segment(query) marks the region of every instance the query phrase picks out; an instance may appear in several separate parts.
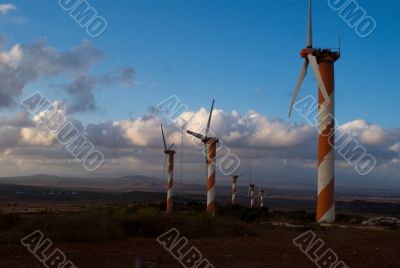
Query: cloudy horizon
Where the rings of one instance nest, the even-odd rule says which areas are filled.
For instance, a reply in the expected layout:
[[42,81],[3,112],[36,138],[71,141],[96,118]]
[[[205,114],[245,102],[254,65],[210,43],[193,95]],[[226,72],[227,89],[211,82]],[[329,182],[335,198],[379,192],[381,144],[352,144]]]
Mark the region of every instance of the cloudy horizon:
[[[164,159],[160,125],[164,124],[168,142],[175,144],[177,164],[176,177],[180,177],[181,152],[184,178],[200,182],[204,181],[205,173],[204,155],[192,143],[192,138],[185,134],[183,138],[183,151],[181,146],[182,138],[181,131],[155,107],[169,96],[177,95],[189,109],[173,119],[190,119],[185,129],[198,130],[206,125],[211,99],[216,98],[216,108],[213,114],[211,129],[218,137],[240,160],[239,173],[248,174],[248,169],[252,169],[254,180],[266,184],[315,184],[317,179],[317,130],[297,114],[293,120],[287,117],[290,101],[290,89],[295,86],[300,59],[293,60],[293,76],[284,73],[279,81],[275,80],[276,74],[285,70],[280,64],[274,72],[264,69],[264,74],[245,70],[246,64],[255,68],[260,65],[242,59],[251,57],[245,53],[239,57],[243,60],[243,69],[231,61],[232,69],[221,74],[221,79],[234,80],[232,84],[220,82],[219,77],[211,77],[203,83],[202,78],[209,73],[199,74],[200,70],[195,64],[204,64],[214,70],[213,61],[201,62],[209,51],[205,51],[203,56],[191,59],[196,63],[192,66],[184,60],[191,52],[176,55],[176,61],[169,54],[158,55],[154,48],[148,48],[151,56],[143,58],[142,51],[127,50],[125,55],[120,55],[122,47],[117,44],[110,44],[106,33],[98,40],[92,40],[83,33],[73,35],[82,29],[77,28],[56,4],[53,8],[61,25],[68,27],[64,36],[48,27],[49,34],[44,35],[42,30],[22,23],[26,19],[33,20],[34,16],[24,6],[20,7],[11,3],[0,4],[0,18],[4,24],[10,26],[8,30],[0,29],[0,166],[2,177],[42,174],[69,176],[116,176],[141,174],[153,177],[161,177]],[[353,96],[358,93],[338,93],[338,133],[350,133],[377,161],[376,168],[368,176],[362,176],[338,154],[336,164],[336,181],[338,185],[367,187],[400,188],[400,124],[394,118],[397,111],[386,111],[386,104],[379,103],[376,108],[354,109],[345,102],[358,101]],[[56,139],[56,135],[44,128],[42,124],[22,107],[21,101],[38,90],[62,111],[65,116],[104,154],[105,162],[95,174],[87,172],[80,161],[75,160]],[[357,79],[366,75],[361,71],[356,71],[357,78],[345,77],[346,71],[338,62],[337,91],[349,89],[369,92],[363,96],[367,107],[372,107],[380,96],[379,92],[369,97],[378,88],[377,79],[360,83]],[[398,82],[393,75],[394,83],[382,80],[392,96],[388,102],[398,100]],[[311,77],[305,83],[306,88],[316,88],[316,83]],[[20,32],[26,27],[33,31],[28,36]],[[211,86],[221,90],[205,90],[202,95],[200,89]],[[239,80],[243,77],[249,76],[258,82]],[[297,57],[297,50],[281,48],[288,51]],[[105,5],[97,4],[100,10],[106,13]],[[217,172],[217,178],[226,179],[225,175]],[[197,51],[196,40],[192,40],[193,49]],[[251,61],[256,59],[264,48],[259,50]],[[350,40],[358,37],[346,32]],[[274,61],[275,56],[267,55],[266,59]],[[315,91],[305,90],[303,97]],[[147,52],[142,43],[137,48]],[[346,29],[339,21],[337,28]],[[348,51],[357,49],[348,44]],[[303,41],[302,37],[292,33],[296,38]],[[352,54],[345,53],[343,61]],[[349,79],[349,85],[345,85],[344,79]],[[276,93],[277,88],[286,92]],[[143,40],[148,37],[141,32]],[[147,61],[151,62],[150,67],[145,65]],[[288,84],[280,85],[285,79]],[[241,85],[235,89],[235,82]],[[178,33],[173,39],[179,40]],[[300,49],[302,43],[296,42]],[[215,69],[228,67],[224,65]],[[197,99],[194,94],[200,93]]]

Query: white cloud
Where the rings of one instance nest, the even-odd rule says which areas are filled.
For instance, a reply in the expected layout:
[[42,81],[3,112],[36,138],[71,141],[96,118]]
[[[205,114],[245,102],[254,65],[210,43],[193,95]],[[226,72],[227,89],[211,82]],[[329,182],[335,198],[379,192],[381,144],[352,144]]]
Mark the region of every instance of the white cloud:
[[344,132],[346,132],[359,139],[361,143],[372,145],[376,145],[384,142],[386,136],[385,131],[383,128],[377,125],[367,123],[365,120],[359,119],[347,123],[340,126],[339,129]]
[[[214,110],[211,126],[211,131],[225,142],[233,146],[267,148],[273,148],[297,146],[306,143],[312,137],[313,129],[311,126],[303,124],[294,124],[275,119],[271,119],[254,111],[249,111],[245,114],[241,115],[234,110],[230,115],[222,110]],[[186,120],[190,120],[187,126],[188,129],[202,133],[202,129],[205,126],[208,119],[208,112],[204,107],[196,112],[187,112],[181,116]]]
[[[220,143],[228,146],[241,160],[241,168],[245,170],[252,165],[259,173],[272,174],[283,178],[297,177],[315,170],[317,154],[317,133],[313,127],[303,124],[296,124],[277,119],[272,119],[262,114],[252,111],[242,114],[235,112],[229,113],[216,108],[210,130],[220,139]],[[164,120],[154,115],[147,115],[135,119],[101,122],[83,127],[79,121],[73,123],[80,129],[86,132],[89,140],[105,154],[106,162],[100,172],[106,174],[124,174],[141,173],[158,177],[164,160],[160,125]],[[57,170],[60,175],[73,165],[79,169],[73,159],[55,139],[54,135],[39,124],[47,114],[43,113],[28,121],[25,114],[18,113],[7,118],[0,119],[0,166],[6,166],[6,161],[17,160],[25,165],[17,165],[20,170]],[[382,173],[393,174],[393,169],[398,167],[398,158],[400,129],[385,129],[380,126],[367,123],[363,120],[355,120],[340,126],[339,130],[351,132],[359,140],[378,161],[378,168],[374,171],[375,177]],[[184,133],[184,153],[183,168],[196,178],[202,174],[204,161],[201,151],[192,145],[192,137]],[[196,111],[188,111],[180,117],[188,119],[187,128],[202,133],[209,115],[204,107]],[[177,159],[181,156],[181,131],[171,123],[164,122],[166,138],[169,144],[176,143]],[[350,172],[353,168],[338,158],[337,165],[338,171]],[[63,113],[62,103],[56,101],[52,103]]]
[[0,62],[1,62],[9,66],[14,69],[16,69],[18,66],[23,56],[23,52],[20,45],[18,44],[17,44],[13,46],[9,52],[1,52],[0,55]]
[[120,127],[124,136],[134,145],[141,146],[151,146],[155,144],[158,144],[161,137],[160,130],[161,119],[154,117],[145,118],[141,117],[135,120],[126,120],[115,122],[114,126]]
[[12,154],[13,150],[9,148],[7,150],[6,148],[3,152],[3,156],[8,156]]
[[398,143],[393,145],[390,147],[390,150],[397,153],[400,153],[400,143]]
[[[72,48],[68,51],[64,52],[59,51],[55,48],[48,45],[46,39],[43,38],[30,44],[15,44],[9,51],[3,49],[7,46],[1,43],[0,50],[5,50],[0,52],[0,81],[2,81],[0,85],[0,108],[11,107],[15,104],[16,98],[20,96],[27,85],[36,81],[42,78],[52,78],[61,75],[68,75],[69,78],[77,75],[86,73],[90,68],[102,58],[103,53],[101,52],[88,41],[83,41],[79,46]],[[2,35],[3,43],[6,38]]]
[[44,129],[34,128],[22,128],[21,131],[21,143],[27,145],[31,145],[48,146],[52,144],[54,142],[55,138],[55,134]]
[[11,11],[13,11],[17,9],[17,8],[14,4],[8,3],[4,3],[6,4],[0,4],[0,14],[4,14],[2,15],[9,13]]

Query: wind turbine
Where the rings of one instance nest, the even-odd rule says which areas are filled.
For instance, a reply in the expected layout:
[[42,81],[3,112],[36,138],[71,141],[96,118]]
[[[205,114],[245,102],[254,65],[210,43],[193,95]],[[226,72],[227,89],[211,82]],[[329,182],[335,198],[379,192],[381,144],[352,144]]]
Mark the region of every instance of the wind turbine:
[[215,214],[215,172],[216,150],[216,146],[218,142],[217,137],[209,136],[209,132],[211,121],[214,105],[215,100],[213,99],[210,111],[206,129],[204,135],[188,130],[187,129],[187,133],[199,139],[204,143],[205,147],[206,156],[207,174],[208,187],[207,194],[207,212],[210,216]]
[[237,198],[237,179],[242,175],[233,175],[232,178],[232,204],[233,206],[237,206],[238,205]]
[[265,207],[264,206],[264,191],[262,188],[259,193],[259,203],[261,208]]
[[306,74],[309,63],[319,86],[318,93],[318,188],[318,198],[316,218],[318,223],[331,223],[335,221],[334,186],[334,134],[333,136],[335,126],[334,117],[334,63],[340,58],[340,52],[334,51],[327,49],[313,48],[312,41],[312,1],[309,0],[308,20],[307,41],[307,47],[301,50],[300,54],[304,59],[303,66],[293,95],[289,113],[290,118],[296,98]]
[[249,184],[249,194],[250,204],[250,208],[254,208],[255,202],[255,185],[253,184]]
[[[174,161],[174,157],[175,151],[171,149],[174,145],[175,144],[171,144],[167,149],[167,146],[165,138],[162,123],[161,126],[161,130],[163,141],[165,158],[165,162],[166,161],[168,157],[168,175],[167,196],[167,200],[166,211],[167,213],[171,213],[173,208],[173,198],[172,200],[173,194],[173,177]],[[165,168],[165,164],[164,162],[164,166]]]
[[250,167],[249,169],[249,182],[248,195],[248,199],[250,208],[254,208],[255,186],[252,182],[252,171]]

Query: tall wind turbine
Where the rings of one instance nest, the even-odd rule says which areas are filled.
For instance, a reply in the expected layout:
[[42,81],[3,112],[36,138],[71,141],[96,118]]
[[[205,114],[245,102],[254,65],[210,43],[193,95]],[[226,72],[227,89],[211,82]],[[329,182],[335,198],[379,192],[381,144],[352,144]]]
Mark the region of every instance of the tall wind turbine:
[[208,187],[207,196],[207,212],[210,216],[215,214],[215,172],[216,150],[216,146],[219,140],[215,137],[209,136],[209,133],[211,121],[214,105],[215,100],[213,99],[211,107],[207,124],[206,130],[204,135],[188,130],[187,129],[187,133],[201,140],[205,145],[206,156],[207,174]]
[[[339,52],[328,49],[313,48],[312,41],[312,0],[309,1],[307,40],[307,47],[301,50],[300,54],[304,59],[304,63],[293,95],[289,113],[290,117],[295,100],[306,74],[309,63],[319,86],[318,93],[318,188],[318,198],[316,218],[318,223],[331,223],[335,221],[334,186],[334,151],[333,147],[334,143],[334,85],[334,63],[341,57]],[[331,140],[327,139],[331,136]]]
[[173,198],[172,200],[173,194],[173,177],[174,161],[174,157],[175,151],[171,149],[174,145],[175,144],[171,144],[167,149],[167,147],[162,124],[161,126],[161,131],[163,140],[164,148],[165,159],[166,161],[168,157],[168,174],[167,195],[167,200],[166,211],[167,213],[171,213],[173,208]]

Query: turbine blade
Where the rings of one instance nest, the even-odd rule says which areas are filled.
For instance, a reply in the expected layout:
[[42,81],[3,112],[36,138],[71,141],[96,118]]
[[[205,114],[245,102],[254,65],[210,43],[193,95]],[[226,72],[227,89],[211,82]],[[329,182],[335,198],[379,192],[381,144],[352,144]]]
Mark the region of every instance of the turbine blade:
[[312,48],[312,0],[309,0],[308,20],[307,40],[307,46],[308,48]]
[[300,89],[304,79],[306,75],[308,64],[309,63],[307,59],[305,59],[305,60],[302,67],[296,87],[292,97],[291,105],[290,106],[289,117],[290,117],[292,112],[293,106],[295,102],[297,95]]
[[211,120],[212,115],[214,106],[215,99],[213,99],[212,104],[210,111],[208,120],[207,125],[205,136],[207,136],[210,128]]
[[168,149],[169,150],[171,150],[174,145],[174,143],[170,145]]
[[187,130],[187,133],[201,140],[204,140],[205,138],[206,137],[201,134],[193,132],[189,130]]
[[319,86],[319,88],[324,97],[327,107],[329,104],[329,96],[327,92],[326,88],[324,84],[318,67],[317,58],[314,56],[310,54],[309,53],[308,57],[310,64]]
[[165,151],[166,149],[167,151],[167,147],[165,138],[162,123],[161,125],[161,129],[163,141]]

